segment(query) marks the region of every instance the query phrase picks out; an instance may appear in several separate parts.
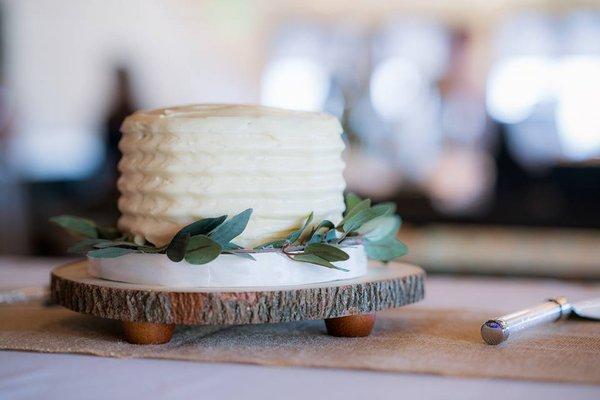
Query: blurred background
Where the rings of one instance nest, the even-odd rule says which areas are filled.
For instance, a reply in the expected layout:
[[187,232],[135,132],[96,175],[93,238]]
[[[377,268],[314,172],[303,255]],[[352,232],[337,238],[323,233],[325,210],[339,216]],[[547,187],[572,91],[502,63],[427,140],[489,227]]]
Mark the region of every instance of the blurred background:
[[115,223],[119,126],[124,117],[137,109],[201,102],[257,103],[286,108],[327,111],[342,120],[348,142],[346,179],[350,190],[378,201],[396,201],[404,222],[401,236],[410,246],[409,260],[425,265],[429,271],[541,275],[600,279],[600,3],[595,1],[537,1],[491,0],[484,1],[268,0],[129,0],[11,0],[0,1],[0,255],[62,256],[69,240],[47,223],[48,217],[65,213],[86,216],[103,223]]

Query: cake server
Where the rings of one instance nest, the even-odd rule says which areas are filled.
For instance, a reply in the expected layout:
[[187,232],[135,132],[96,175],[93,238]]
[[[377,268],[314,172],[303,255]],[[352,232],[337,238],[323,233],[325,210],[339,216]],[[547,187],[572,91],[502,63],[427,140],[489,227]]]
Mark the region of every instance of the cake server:
[[484,341],[491,345],[496,345],[504,341],[514,334],[528,328],[556,321],[573,315],[583,318],[593,320],[600,320],[600,298],[591,299],[575,303],[571,303],[564,297],[558,297],[546,300],[546,302],[530,308],[486,321],[481,328],[481,334]]

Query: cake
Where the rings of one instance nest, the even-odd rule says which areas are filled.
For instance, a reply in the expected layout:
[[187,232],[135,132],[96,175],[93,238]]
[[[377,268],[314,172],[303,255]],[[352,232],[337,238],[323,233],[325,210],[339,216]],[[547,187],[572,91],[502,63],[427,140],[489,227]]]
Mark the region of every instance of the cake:
[[393,204],[372,205],[370,200],[351,194],[344,195],[342,127],[337,119],[327,114],[286,110],[259,106],[214,104],[181,106],[137,112],[126,118],[122,126],[120,177],[118,181],[120,218],[116,228],[98,226],[90,220],[68,216],[55,217],[53,221],[84,239],[71,248],[72,252],[88,255],[88,272],[99,278],[138,284],[225,290],[229,288],[302,285],[359,277],[367,273],[367,258],[389,261],[406,253],[406,247],[396,238],[400,223]]
[[345,146],[341,137],[342,129],[337,119],[327,114],[292,111],[256,106],[232,105],[195,105],[137,112],[125,119],[121,130],[123,135],[119,146],[123,156],[119,166],[121,174],[118,185],[120,191],[119,208],[122,214],[118,224],[121,230],[132,233],[138,243],[149,242],[159,247],[168,244],[178,230],[199,218],[223,215],[234,215],[248,208],[254,209],[246,230],[235,240],[240,246],[249,247],[286,235],[303,223],[309,212],[313,211],[315,220],[327,219],[337,224],[341,219],[344,207],[343,191],[345,187],[341,154]]

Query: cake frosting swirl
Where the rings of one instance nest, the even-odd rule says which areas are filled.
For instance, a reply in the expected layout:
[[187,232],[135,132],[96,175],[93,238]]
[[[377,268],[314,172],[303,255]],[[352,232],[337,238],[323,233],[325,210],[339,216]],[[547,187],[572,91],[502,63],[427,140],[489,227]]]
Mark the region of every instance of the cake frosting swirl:
[[316,222],[326,218],[335,223],[340,221],[344,207],[343,192],[345,185],[342,173],[344,166],[341,156],[344,146],[341,136],[342,129],[337,119],[327,114],[292,111],[258,106],[257,105],[193,105],[137,112],[126,119],[121,129],[123,134],[119,147],[123,155],[119,165],[121,175],[118,182],[120,192],[119,207],[122,214],[118,224],[120,230],[133,234],[138,243],[147,241],[157,246],[166,245],[180,228],[199,219],[227,214],[231,216],[249,208],[255,209],[246,230],[234,241],[240,246],[251,247],[274,238],[282,238],[302,224],[309,212],[314,212]]

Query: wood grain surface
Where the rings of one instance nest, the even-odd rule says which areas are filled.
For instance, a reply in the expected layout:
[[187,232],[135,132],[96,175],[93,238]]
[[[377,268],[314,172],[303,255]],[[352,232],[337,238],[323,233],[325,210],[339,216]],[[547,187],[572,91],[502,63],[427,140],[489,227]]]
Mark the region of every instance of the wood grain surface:
[[309,285],[238,289],[171,288],[156,286],[148,286],[109,281],[96,278],[88,274],[86,260],[56,268],[51,274],[51,297],[54,302],[74,311],[110,319],[168,324],[205,325],[231,325],[284,322],[303,320],[336,318],[349,315],[368,314],[384,309],[398,307],[420,301],[424,296],[425,273],[421,268],[407,264],[393,263],[386,265],[375,263],[371,264],[367,275],[360,278]]

